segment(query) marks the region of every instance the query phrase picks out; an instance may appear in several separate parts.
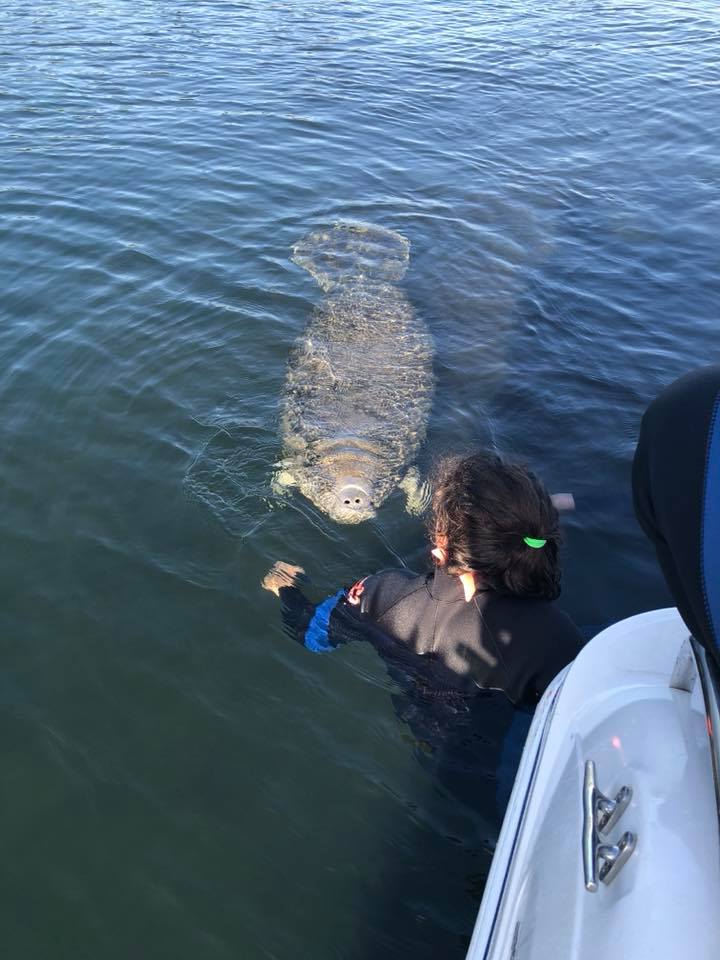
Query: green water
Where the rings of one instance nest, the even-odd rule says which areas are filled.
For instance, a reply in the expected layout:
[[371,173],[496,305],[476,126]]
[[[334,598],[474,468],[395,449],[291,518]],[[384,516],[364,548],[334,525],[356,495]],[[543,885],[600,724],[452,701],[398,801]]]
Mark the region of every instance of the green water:
[[[579,509],[567,523],[563,604],[581,624],[598,624],[668,602],[653,560],[631,515],[628,469],[642,409],[661,386],[692,366],[718,359],[718,10],[710,3],[356,2],[111,1],[9,2],[0,10],[0,410],[2,857],[0,909],[4,954],[12,960],[126,958],[463,958],[493,849],[494,826],[447,794],[419,764],[391,701],[392,687],[373,651],[357,645],[320,659],[289,643],[259,579],[277,557],[306,566],[319,596],[385,565],[425,563],[423,527],[394,495],[381,510],[377,526],[338,527],[298,498],[269,510],[263,493],[279,451],[277,415],[288,353],[323,294],[291,257],[292,245],[310,229],[339,220],[361,220],[398,230],[411,242],[410,266],[401,288],[434,336],[436,389],[421,466],[440,452],[489,443],[532,464],[555,490],[573,490]],[[227,429],[229,469],[215,475],[213,500],[189,495],[187,474],[220,425]]]

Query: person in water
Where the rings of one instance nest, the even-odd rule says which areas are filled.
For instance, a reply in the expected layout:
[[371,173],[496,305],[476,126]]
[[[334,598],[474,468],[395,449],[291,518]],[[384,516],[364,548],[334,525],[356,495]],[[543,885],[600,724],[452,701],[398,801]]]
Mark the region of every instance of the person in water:
[[394,673],[399,665],[413,672],[428,693],[470,695],[480,690],[501,691],[515,707],[533,708],[555,675],[573,659],[584,641],[574,624],[554,603],[560,593],[559,544],[559,513],[542,483],[531,471],[491,454],[481,453],[444,462],[435,485],[429,528],[434,570],[418,575],[406,570],[387,570],[365,577],[314,607],[298,586],[303,569],[284,563],[276,563],[262,583],[282,599],[285,624],[292,636],[313,652],[327,652],[349,639],[368,639]]
[[508,798],[534,707],[553,678],[575,657],[584,640],[572,622],[554,603],[560,592],[558,510],[542,483],[529,470],[488,453],[444,461],[436,478],[429,528],[433,569],[418,575],[405,570],[386,570],[363,578],[314,606],[301,590],[303,568],[276,562],[262,584],[281,599],[286,632],[313,653],[326,653],[349,641],[366,640],[376,648],[396,686],[393,700],[397,714],[412,730],[418,760],[450,791],[497,826]]
[[688,629],[720,666],[720,364],[697,370],[676,380],[651,403],[643,417],[633,465],[633,492],[636,515],[642,528],[654,544],[661,569],[677,607]]

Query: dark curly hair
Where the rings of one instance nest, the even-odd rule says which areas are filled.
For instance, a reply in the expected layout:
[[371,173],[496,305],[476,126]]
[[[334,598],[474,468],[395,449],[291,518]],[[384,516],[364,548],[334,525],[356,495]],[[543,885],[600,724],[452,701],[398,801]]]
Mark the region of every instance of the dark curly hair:
[[[474,455],[443,460],[436,468],[429,532],[431,539],[445,548],[447,572],[472,571],[481,577],[485,586],[500,593],[552,600],[560,595],[559,547],[560,543],[559,517],[547,491],[539,479],[524,466],[507,462],[495,454],[478,453]],[[525,537],[547,540],[542,548],[529,547],[524,541]]]

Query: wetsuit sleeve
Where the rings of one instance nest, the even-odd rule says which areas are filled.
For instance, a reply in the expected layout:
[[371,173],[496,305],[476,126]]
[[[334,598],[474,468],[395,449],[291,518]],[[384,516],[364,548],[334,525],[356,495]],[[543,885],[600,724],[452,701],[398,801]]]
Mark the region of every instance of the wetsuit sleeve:
[[720,473],[720,366],[707,367],[680,378],[663,391],[649,407],[643,418],[633,465],[633,493],[636,515],[643,530],[653,542],[661,569],[679,611],[690,631],[720,662]]
[[[355,605],[356,610],[366,618],[375,622],[381,622],[388,611],[420,589],[424,587],[424,579],[408,570],[388,569],[368,576],[357,582],[349,592],[348,600]],[[399,634],[405,633],[401,628]]]

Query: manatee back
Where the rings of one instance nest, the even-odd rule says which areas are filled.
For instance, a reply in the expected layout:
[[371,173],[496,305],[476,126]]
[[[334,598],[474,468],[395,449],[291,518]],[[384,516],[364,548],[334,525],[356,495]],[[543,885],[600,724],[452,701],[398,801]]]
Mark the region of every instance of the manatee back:
[[313,231],[293,246],[292,260],[311,274],[324,291],[329,291],[343,284],[362,280],[385,282],[399,281],[405,274],[408,266],[410,245],[409,241],[396,231],[368,224],[343,222],[330,227]]
[[283,422],[284,439],[289,447],[300,438],[302,445],[343,438],[361,439],[363,446],[377,451],[391,475],[413,459],[424,437],[433,390],[432,341],[426,324],[418,317],[402,290],[394,284],[359,280],[339,285],[316,307],[304,334],[298,341],[289,359]]

